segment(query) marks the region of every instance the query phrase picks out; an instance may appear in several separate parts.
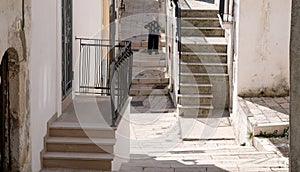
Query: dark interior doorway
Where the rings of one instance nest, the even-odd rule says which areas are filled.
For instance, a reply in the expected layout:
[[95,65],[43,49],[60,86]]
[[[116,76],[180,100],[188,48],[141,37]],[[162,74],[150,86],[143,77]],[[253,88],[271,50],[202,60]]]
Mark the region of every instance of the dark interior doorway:
[[0,123],[1,127],[0,138],[0,143],[1,153],[0,158],[1,164],[0,171],[4,171],[8,169],[10,160],[9,155],[9,144],[10,139],[9,138],[9,134],[7,130],[7,128],[11,128],[7,125],[9,125],[9,92],[8,71],[8,53],[6,52],[3,57],[0,66],[0,90],[1,88],[0,97],[1,102],[0,113]]
[[72,47],[73,41],[72,34],[73,36],[72,29],[73,31],[72,25],[73,21],[72,17],[73,13],[72,11],[73,7],[72,6],[72,1],[74,0],[62,0],[62,96],[63,100],[71,93],[72,89],[73,72],[72,65]]

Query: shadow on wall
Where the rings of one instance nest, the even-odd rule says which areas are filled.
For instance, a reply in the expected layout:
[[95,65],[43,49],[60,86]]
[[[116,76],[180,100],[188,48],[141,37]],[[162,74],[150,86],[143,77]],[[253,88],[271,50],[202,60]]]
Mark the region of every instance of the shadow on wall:
[[[209,164],[203,164],[195,165],[197,164],[196,160],[189,160],[185,161],[182,163],[175,160],[157,160],[154,158],[147,155],[140,154],[138,155],[131,155],[131,159],[128,163],[122,164],[120,171],[125,172],[129,172],[138,170],[151,171],[163,171],[167,170],[168,171],[210,171],[223,172],[227,172],[228,170]],[[186,165],[188,164],[196,164],[194,165]],[[174,170],[170,170],[170,168],[172,169]],[[186,164],[183,163],[186,162]]]
[[199,1],[213,4],[215,3],[215,0],[197,0],[195,1]]

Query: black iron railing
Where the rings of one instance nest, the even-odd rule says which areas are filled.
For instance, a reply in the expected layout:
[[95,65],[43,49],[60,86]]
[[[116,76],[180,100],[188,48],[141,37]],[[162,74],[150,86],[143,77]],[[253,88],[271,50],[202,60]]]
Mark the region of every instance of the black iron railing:
[[125,41],[120,42],[115,45],[111,45],[109,40],[92,39],[80,38],[76,38],[80,40],[80,48],[79,71],[79,93],[84,94],[98,94],[111,97],[112,125],[114,127],[116,126],[116,122],[119,116],[120,111],[123,109],[124,105],[128,98],[128,94],[131,82],[132,74],[132,65],[133,61],[132,57],[131,42]]
[[[181,58],[182,54],[181,51],[182,47],[181,40],[181,8],[180,1],[178,0],[174,0],[175,5],[176,5],[175,13],[176,17],[175,15],[177,22],[177,42],[178,46],[179,62],[179,84],[181,81]],[[180,88],[178,91],[178,94],[180,94]]]
[[133,53],[131,49],[131,42],[123,42],[123,47],[118,53],[118,54],[115,59],[112,63],[110,69],[110,76],[111,80],[110,85],[110,89],[112,117],[112,126],[115,127],[121,110],[122,110],[127,100],[129,95],[129,91],[131,83],[132,77]]

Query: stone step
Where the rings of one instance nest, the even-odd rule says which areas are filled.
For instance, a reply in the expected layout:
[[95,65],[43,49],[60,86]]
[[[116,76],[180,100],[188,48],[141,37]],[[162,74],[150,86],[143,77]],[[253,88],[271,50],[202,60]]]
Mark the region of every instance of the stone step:
[[212,92],[212,85],[210,84],[189,84],[181,83],[180,86],[180,93],[183,94],[211,94]]
[[166,61],[164,60],[150,60],[152,61],[141,60],[137,61],[139,60],[134,60],[133,63],[133,67],[165,67],[166,65]]
[[168,84],[169,82],[169,78],[145,78],[136,77],[132,80],[132,84]]
[[133,75],[133,77],[135,77],[140,74],[147,73],[151,73],[162,74],[162,76],[165,76],[166,68],[167,67],[134,67],[132,71]]
[[142,96],[157,95],[167,95],[168,93],[168,89],[166,88],[164,89],[130,89],[130,96]]
[[92,124],[91,123],[85,124],[83,123],[81,124],[73,122],[55,122],[50,125],[49,132],[49,136],[52,137],[74,137],[85,138],[89,137],[90,138],[109,138],[114,139],[115,137],[115,130],[107,125],[108,124],[102,124],[98,123]]
[[227,53],[227,45],[225,44],[219,43],[221,44],[215,44],[197,43],[183,43],[181,47],[182,47],[182,52],[194,52],[211,53]]
[[226,73],[228,72],[227,68],[227,64],[219,63],[201,63],[181,62],[181,71],[187,73],[212,73],[210,74],[219,73]]
[[181,35],[184,36],[191,36],[208,37],[224,37],[225,35],[225,30],[220,27],[182,27],[181,30]]
[[80,153],[60,152],[46,152],[43,156],[43,167],[46,168],[65,168],[78,169],[97,170],[101,170],[110,171],[112,166],[111,162],[113,159],[113,155],[108,154],[94,153]]
[[187,83],[192,84],[190,83],[197,84],[215,84],[213,83],[225,84],[226,87],[228,85],[229,75],[227,74],[214,74],[196,73],[192,73],[194,74],[188,73],[182,73],[179,75],[181,75],[180,79],[181,79],[180,83]]
[[178,96],[178,103],[183,106],[187,105],[191,105],[206,106],[210,106],[212,105],[212,101],[213,97],[212,95],[198,94],[181,94],[179,95]]
[[195,10],[197,9],[181,9],[181,17],[200,17],[198,16],[205,17],[218,17],[216,16],[220,13],[219,12],[216,8],[215,10],[211,9]]
[[208,53],[186,52],[182,52],[181,57],[182,62],[199,63],[227,63],[227,54],[225,53]]
[[87,138],[83,138],[63,137],[49,137],[46,141],[46,148],[47,152],[72,152],[93,153],[113,153],[113,148],[116,140],[115,139],[111,139]]
[[191,105],[188,106],[184,105],[180,105],[178,106],[179,108],[179,115],[184,117],[191,118],[208,117],[211,113],[213,109],[213,106],[207,106]]
[[218,17],[217,19],[217,15],[216,17],[203,18],[199,17],[183,17],[181,21],[181,26],[184,27],[221,27],[220,22]]
[[[99,172],[99,170],[95,170],[81,169],[74,169],[68,168],[70,169],[66,168],[44,168],[39,172]],[[100,171],[103,172],[112,172],[110,171]]]

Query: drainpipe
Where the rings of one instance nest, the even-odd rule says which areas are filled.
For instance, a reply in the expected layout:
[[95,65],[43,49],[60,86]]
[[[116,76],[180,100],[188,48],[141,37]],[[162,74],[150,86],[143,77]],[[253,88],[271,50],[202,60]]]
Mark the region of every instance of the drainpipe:
[[116,28],[116,22],[115,24],[116,16],[116,8],[115,10],[116,6],[116,2],[115,1],[117,0],[112,0],[112,24],[111,22],[112,26],[111,40],[113,48],[112,49],[112,53],[113,57],[112,57],[114,61],[115,55],[115,44]]

